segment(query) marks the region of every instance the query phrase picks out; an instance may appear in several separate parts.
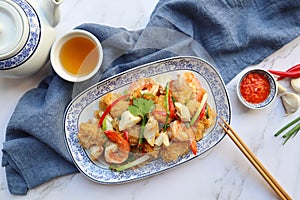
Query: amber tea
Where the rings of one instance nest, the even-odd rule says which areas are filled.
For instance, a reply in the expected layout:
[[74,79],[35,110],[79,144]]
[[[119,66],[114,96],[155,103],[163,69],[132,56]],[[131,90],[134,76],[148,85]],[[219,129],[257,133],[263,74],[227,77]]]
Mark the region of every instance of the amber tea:
[[89,39],[84,37],[74,37],[64,43],[61,48],[59,55],[60,61],[65,70],[69,73],[73,75],[82,76],[86,75],[92,72],[95,68],[96,67],[99,60],[99,52],[97,47],[95,43]]

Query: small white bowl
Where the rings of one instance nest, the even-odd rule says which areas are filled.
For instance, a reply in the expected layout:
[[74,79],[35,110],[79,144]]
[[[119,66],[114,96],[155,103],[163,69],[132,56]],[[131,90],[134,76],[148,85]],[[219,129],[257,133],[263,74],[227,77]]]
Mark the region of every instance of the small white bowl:
[[[277,95],[278,89],[276,82],[276,80],[273,75],[266,70],[261,68],[251,68],[253,69],[246,70],[239,80],[237,86],[237,94],[238,98],[242,104],[248,108],[253,109],[262,109],[268,107],[275,99]],[[261,102],[257,103],[252,103],[245,100],[242,95],[240,88],[241,83],[247,75],[251,74],[252,73],[257,73],[264,76],[267,79],[270,86],[270,89],[269,94],[265,100]]]
[[[52,66],[55,72],[62,78],[68,81],[73,82],[81,82],[91,78],[93,76],[97,73],[100,68],[101,65],[103,60],[103,52],[102,47],[99,41],[94,35],[89,32],[82,30],[75,30],[77,29],[70,31],[55,41],[51,49],[50,59],[51,61]],[[99,53],[98,59],[96,63],[98,63],[93,67],[92,71],[86,74],[82,75],[73,74],[67,71],[63,66],[61,61],[60,56],[61,49],[65,43],[73,38],[77,38],[75,37],[82,37],[87,39],[94,43],[95,47],[96,48],[92,51],[96,50],[98,54]]]

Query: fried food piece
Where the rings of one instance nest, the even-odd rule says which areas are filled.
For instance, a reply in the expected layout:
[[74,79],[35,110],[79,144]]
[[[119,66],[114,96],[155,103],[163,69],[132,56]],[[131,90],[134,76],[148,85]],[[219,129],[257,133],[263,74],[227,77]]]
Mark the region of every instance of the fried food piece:
[[178,159],[178,157],[185,154],[190,150],[189,145],[189,141],[179,142],[173,142],[175,141],[171,142],[169,146],[165,147],[164,146],[161,150],[161,155],[164,161],[167,162],[174,161]]

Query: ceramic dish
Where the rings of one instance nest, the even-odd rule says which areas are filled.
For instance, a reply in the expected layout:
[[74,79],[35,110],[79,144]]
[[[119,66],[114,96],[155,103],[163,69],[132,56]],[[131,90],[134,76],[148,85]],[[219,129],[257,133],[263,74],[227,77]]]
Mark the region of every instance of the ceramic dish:
[[[99,183],[108,184],[122,183],[136,180],[154,175],[165,171],[186,162],[204,153],[213,147],[221,141],[225,134],[221,127],[216,123],[220,115],[230,122],[231,118],[231,108],[229,98],[225,86],[221,77],[218,73],[215,68],[205,61],[194,57],[174,57],[143,65],[115,76],[101,82],[89,88],[80,94],[71,102],[66,110],[64,127],[65,131],[65,141],[70,154],[75,164],[81,173],[90,179]],[[120,172],[117,172],[109,169],[108,166],[100,162],[93,162],[89,157],[86,151],[82,148],[78,142],[77,136],[79,124],[93,117],[94,110],[98,109],[98,103],[100,98],[107,93],[113,91],[119,92],[127,89],[130,83],[137,80],[142,77],[151,77],[157,80],[162,81],[170,79],[178,74],[187,71],[193,72],[200,81],[202,85],[208,92],[208,102],[217,113],[217,117],[213,126],[207,131],[205,136],[197,143],[198,151],[195,157],[191,152],[181,157],[176,161],[167,163],[160,159],[154,160],[140,168],[132,170],[131,169]]]
[[[276,81],[273,75],[271,74],[266,70],[259,68],[255,68],[253,69],[249,69],[245,71],[239,80],[237,86],[237,95],[241,103],[245,106],[251,109],[262,109],[268,107],[275,99],[277,95],[277,90],[278,90],[277,86]],[[242,81],[247,75],[255,73],[256,73],[261,75],[266,78],[267,81],[269,85],[269,94],[266,98],[266,99],[261,102],[257,103],[251,103],[245,100],[242,95],[240,87]]]

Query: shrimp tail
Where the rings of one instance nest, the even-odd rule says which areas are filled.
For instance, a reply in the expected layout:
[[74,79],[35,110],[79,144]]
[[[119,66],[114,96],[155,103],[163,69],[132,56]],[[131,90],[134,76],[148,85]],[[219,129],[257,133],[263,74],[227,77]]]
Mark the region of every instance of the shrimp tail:
[[117,144],[120,149],[124,151],[128,151],[129,153],[130,149],[130,145],[128,141],[124,138],[117,132],[112,130],[107,130],[104,132],[107,137],[113,142]]

